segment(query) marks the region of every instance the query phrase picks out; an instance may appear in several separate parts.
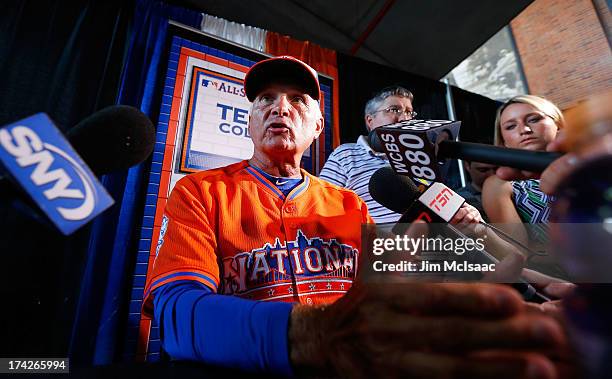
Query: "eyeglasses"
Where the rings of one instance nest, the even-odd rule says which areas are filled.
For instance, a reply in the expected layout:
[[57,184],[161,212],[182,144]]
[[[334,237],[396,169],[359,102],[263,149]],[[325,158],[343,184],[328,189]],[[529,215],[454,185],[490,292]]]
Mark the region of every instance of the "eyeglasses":
[[394,106],[390,106],[390,107],[382,109],[377,110],[371,113],[372,115],[378,112],[384,112],[388,114],[393,114],[398,116],[399,117],[404,114],[410,118],[408,119],[413,119],[417,116],[417,112],[413,111],[405,110],[401,108]]

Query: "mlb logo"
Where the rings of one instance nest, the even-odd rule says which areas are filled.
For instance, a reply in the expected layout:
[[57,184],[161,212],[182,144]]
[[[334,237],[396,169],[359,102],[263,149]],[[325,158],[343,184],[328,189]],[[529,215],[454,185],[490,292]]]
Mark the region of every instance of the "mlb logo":
[[37,204],[41,209],[63,234],[70,234],[91,220],[113,204],[113,200],[91,171],[73,149],[47,115],[40,113],[6,126],[0,129],[0,161],[4,167]]

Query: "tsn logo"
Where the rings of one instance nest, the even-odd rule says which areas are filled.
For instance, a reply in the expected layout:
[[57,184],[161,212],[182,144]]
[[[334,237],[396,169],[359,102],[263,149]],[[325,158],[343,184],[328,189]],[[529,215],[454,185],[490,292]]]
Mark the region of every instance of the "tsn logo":
[[436,195],[434,199],[430,201],[429,205],[430,209],[431,207],[435,207],[436,210],[439,211],[447,205],[451,197],[454,196],[452,192],[447,188],[443,188],[441,192]]
[[[18,166],[23,168],[35,165],[29,179],[35,186],[40,187],[52,183],[51,187],[42,191],[46,199],[50,201],[63,198],[68,199],[82,199],[79,206],[70,208],[62,206],[56,206],[57,211],[64,219],[72,221],[85,219],[92,214],[95,204],[94,187],[89,176],[71,156],[56,146],[43,142],[37,133],[28,127],[20,125],[13,128],[9,131],[5,129],[0,130],[0,144],[9,154],[13,156]],[[63,168],[50,169],[56,159],[54,155],[66,161],[74,170],[84,189],[84,192],[77,188],[70,188],[73,180]]]
[[429,213],[435,214],[441,218],[446,222],[449,222],[465,201],[465,199],[456,193],[455,193],[443,184],[435,181],[419,198],[419,202],[428,209],[423,214],[421,219],[426,222],[432,218]]

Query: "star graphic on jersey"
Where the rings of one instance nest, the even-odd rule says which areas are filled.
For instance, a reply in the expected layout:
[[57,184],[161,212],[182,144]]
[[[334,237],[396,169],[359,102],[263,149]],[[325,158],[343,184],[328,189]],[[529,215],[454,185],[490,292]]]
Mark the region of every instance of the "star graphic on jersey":
[[314,283],[310,283],[309,287],[311,291],[312,290],[315,290],[316,287]]
[[343,290],[346,289],[344,287],[344,283],[341,283],[340,287],[342,291]]
[[332,289],[332,285],[331,282],[328,281],[327,284],[327,286],[326,286],[328,290],[331,290]]
[[293,288],[294,287],[290,286],[288,288],[288,293],[292,294],[293,292]]
[[273,288],[271,288],[270,290],[269,288],[268,294],[270,297],[274,295],[274,291],[275,292]]

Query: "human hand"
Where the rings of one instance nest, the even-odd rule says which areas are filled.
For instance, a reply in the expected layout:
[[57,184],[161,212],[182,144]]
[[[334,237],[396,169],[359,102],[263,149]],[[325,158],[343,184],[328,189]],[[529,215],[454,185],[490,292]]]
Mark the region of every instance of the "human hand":
[[[547,353],[563,348],[567,343],[560,327],[554,319],[534,312],[529,313],[520,296],[511,288],[495,284],[431,283],[398,282],[397,278],[388,282],[370,281],[360,276],[348,293],[334,304],[323,307],[296,305],[291,315],[289,331],[290,358],[297,374],[338,375],[346,377],[370,377],[382,374],[386,377],[445,378],[504,378],[529,377],[556,378],[556,368]],[[407,235],[417,235],[420,224],[415,224],[408,230]]]
[[507,287],[489,284],[427,284],[423,283],[370,285],[358,282],[347,295],[331,306],[323,308],[296,306],[292,315],[290,332],[291,358],[295,368],[309,367],[319,373],[334,373],[347,377],[370,377],[383,374],[387,377],[444,378],[515,378],[520,377],[555,378],[557,373],[554,365],[544,352],[557,350],[567,344],[561,328],[553,319],[540,314],[526,312],[526,308],[519,296]]
[[551,301],[540,304],[530,304],[530,306],[538,308],[545,313],[560,320],[563,320],[562,307],[562,300],[573,293],[576,288],[576,284],[552,277],[530,269],[524,269],[522,272],[522,277],[533,285],[538,290],[553,300]]
[[478,223],[483,220],[478,210],[474,207],[466,202],[465,202],[456,213],[450,221],[449,223],[454,224],[460,224],[464,225]]

